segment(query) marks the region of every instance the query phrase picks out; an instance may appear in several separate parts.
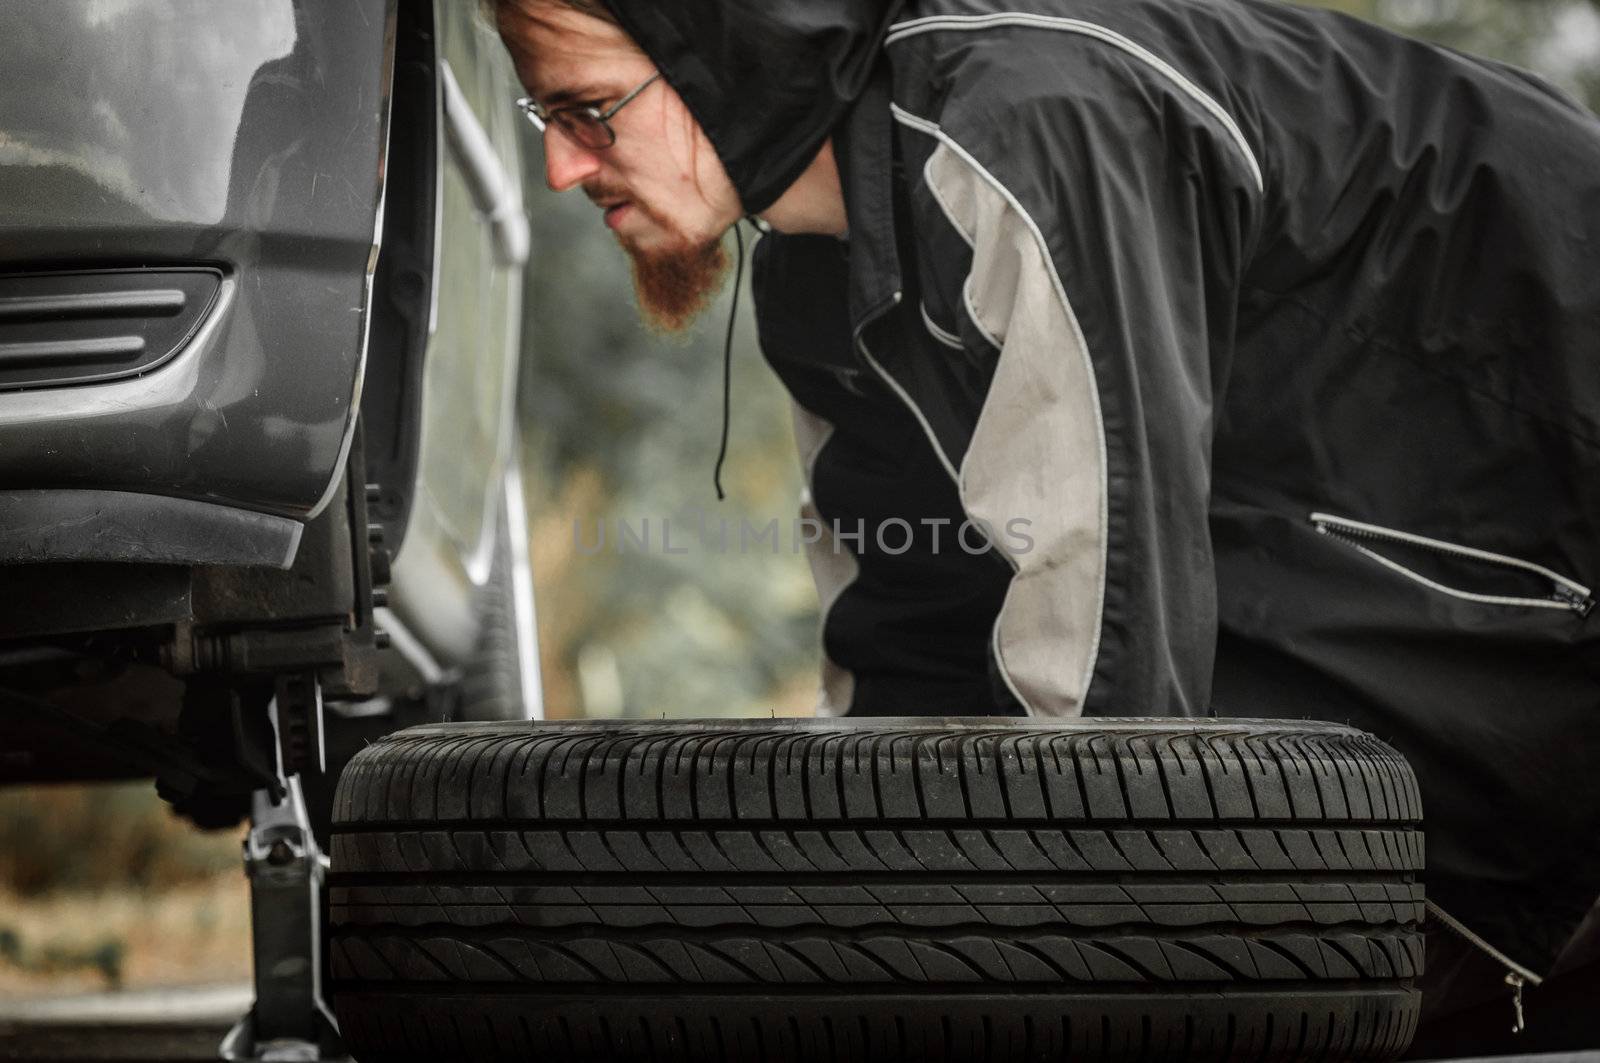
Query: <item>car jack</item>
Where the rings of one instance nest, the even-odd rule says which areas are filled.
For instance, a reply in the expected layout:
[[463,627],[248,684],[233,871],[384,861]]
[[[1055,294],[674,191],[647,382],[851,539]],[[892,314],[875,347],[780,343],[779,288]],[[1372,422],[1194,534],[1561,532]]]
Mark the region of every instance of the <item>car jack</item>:
[[222,1041],[221,1058],[233,1061],[318,1061],[347,1058],[336,1024],[324,1000],[322,982],[322,894],[327,864],[311,829],[297,774],[283,779],[283,795],[277,799],[270,790],[257,790],[252,797],[251,827],[244,843],[244,861],[251,888],[255,1004]]

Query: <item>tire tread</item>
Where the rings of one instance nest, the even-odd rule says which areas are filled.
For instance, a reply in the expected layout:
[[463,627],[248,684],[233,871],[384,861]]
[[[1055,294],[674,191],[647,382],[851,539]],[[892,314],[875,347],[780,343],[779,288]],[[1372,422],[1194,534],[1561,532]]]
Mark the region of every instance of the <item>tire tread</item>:
[[428,727],[400,733],[363,751],[344,774],[336,803],[330,886],[333,993],[360,1059],[1007,1060],[1083,1055],[1109,1059],[1394,1059],[1417,1024],[1423,906],[1421,808],[1412,771],[1394,751],[1369,735],[1329,725],[1110,721],[1064,729],[1019,722],[787,726],[783,724]]

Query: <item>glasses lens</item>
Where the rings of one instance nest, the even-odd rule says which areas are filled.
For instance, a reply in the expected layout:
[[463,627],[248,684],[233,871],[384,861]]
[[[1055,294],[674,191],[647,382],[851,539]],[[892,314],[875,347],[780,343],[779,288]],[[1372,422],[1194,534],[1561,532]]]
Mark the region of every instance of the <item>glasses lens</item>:
[[577,143],[592,150],[598,150],[610,147],[614,141],[614,137],[608,125],[592,110],[586,108],[551,112],[550,119]]

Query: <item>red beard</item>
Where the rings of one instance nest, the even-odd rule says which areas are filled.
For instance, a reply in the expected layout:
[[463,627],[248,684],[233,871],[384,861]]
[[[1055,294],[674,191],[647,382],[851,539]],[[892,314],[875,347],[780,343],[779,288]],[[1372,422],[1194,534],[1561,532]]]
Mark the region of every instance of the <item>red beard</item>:
[[729,268],[728,256],[721,242],[696,246],[683,245],[662,250],[643,251],[623,244],[630,258],[636,295],[641,313],[650,327],[662,333],[682,334],[708,306],[725,282]]

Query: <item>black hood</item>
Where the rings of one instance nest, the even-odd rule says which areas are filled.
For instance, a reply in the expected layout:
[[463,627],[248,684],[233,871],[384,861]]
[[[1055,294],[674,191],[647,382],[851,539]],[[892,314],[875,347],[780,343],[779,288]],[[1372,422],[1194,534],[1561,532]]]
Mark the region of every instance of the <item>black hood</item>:
[[888,26],[902,0],[603,0],[626,31],[652,59],[704,129],[740,195],[745,211],[753,214],[767,209],[810,164],[844,113],[862,91],[879,56]]

